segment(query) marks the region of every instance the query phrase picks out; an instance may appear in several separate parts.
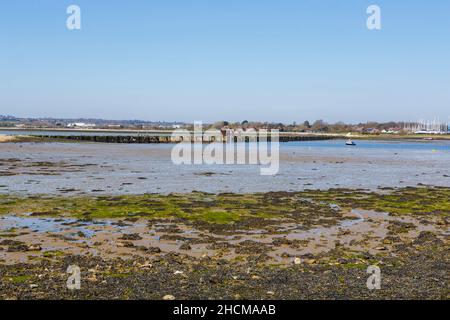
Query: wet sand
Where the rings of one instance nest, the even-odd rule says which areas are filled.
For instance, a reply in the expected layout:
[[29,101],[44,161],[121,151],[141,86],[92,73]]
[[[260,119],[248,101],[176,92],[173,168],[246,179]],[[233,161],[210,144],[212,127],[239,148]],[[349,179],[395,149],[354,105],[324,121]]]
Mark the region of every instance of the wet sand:
[[[148,256],[149,248],[157,256],[173,253],[182,254],[194,258],[219,256],[228,260],[245,260],[249,255],[259,252],[267,254],[264,264],[292,265],[294,257],[324,254],[335,248],[336,242],[351,251],[375,254],[381,250],[389,250],[394,243],[385,239],[394,224],[408,225],[408,231],[402,235],[402,242],[411,242],[422,232],[431,232],[438,235],[439,239],[444,240],[449,234],[446,225],[437,225],[438,218],[430,219],[425,226],[417,218],[405,217],[392,217],[385,213],[362,210],[353,210],[334,226],[306,229],[294,223],[288,223],[269,225],[264,229],[234,230],[217,233],[212,230],[201,230],[192,225],[186,225],[184,221],[167,221],[150,224],[146,219],[130,220],[113,219],[88,221],[63,218],[38,218],[26,216],[4,216],[0,218],[0,233],[14,242],[7,240],[0,244],[4,246],[0,254],[0,260],[5,264],[39,261],[38,258],[60,252],[67,254],[89,256],[97,256],[104,259],[112,259],[116,258],[131,259]],[[23,243],[27,246],[16,250],[11,245]],[[256,250],[248,248],[249,245],[256,247]]]
[[276,176],[261,176],[258,165],[184,165],[178,166],[172,163],[170,156],[172,145],[134,145],[79,143],[21,143],[0,145],[0,193],[45,194],[124,194],[190,192],[195,190],[218,193],[223,192],[245,193],[275,191],[299,191],[307,189],[352,188],[361,188],[375,190],[381,187],[393,187],[416,186],[420,184],[450,187],[450,175],[447,170],[450,159],[450,144],[439,147],[429,143],[423,143],[423,148],[417,149],[405,148],[404,144],[397,145],[393,143],[383,150],[383,143],[379,142],[380,148],[347,148],[337,142],[316,143],[282,144],[280,151],[280,170]]

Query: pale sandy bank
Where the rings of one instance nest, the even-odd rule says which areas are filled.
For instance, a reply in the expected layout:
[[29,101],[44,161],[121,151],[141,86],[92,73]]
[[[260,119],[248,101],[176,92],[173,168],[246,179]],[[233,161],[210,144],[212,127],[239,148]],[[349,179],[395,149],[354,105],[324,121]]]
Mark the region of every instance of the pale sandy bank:
[[1,135],[0,133],[0,143],[6,142],[10,142],[16,140],[16,137],[15,136],[7,135]]

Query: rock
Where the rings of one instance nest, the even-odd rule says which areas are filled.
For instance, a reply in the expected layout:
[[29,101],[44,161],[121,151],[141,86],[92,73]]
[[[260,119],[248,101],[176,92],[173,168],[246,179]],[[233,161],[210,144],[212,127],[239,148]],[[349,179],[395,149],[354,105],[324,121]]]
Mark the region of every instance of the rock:
[[38,287],[38,285],[36,284],[30,284],[30,288],[33,289]]
[[178,270],[174,272],[174,275],[182,274],[185,272],[181,271]]
[[133,234],[123,234],[121,238],[118,239],[122,240],[142,240],[142,238],[139,234],[135,233]]
[[335,204],[331,204],[329,205],[330,209],[332,209],[334,211],[340,211],[341,209],[339,205]]
[[97,274],[92,274],[91,276],[86,279],[91,282],[96,282],[98,281],[96,275]]
[[387,247],[383,246],[378,246],[380,247],[376,247],[375,250],[379,250],[382,251],[387,250]]
[[125,241],[121,244],[123,244],[123,247],[130,248],[134,248],[135,246],[132,242],[128,241]]
[[161,251],[162,250],[158,247],[148,247],[146,251],[149,253],[160,253]]
[[265,292],[269,295],[273,295],[276,293],[272,291],[270,291]]
[[42,250],[41,246],[37,244],[31,244],[33,245],[29,245],[27,249],[29,251],[38,251]]
[[165,295],[164,297],[163,295],[163,300],[175,300],[175,297],[172,295]]
[[126,223],[122,221],[117,222],[112,224],[120,227],[128,227],[132,225]]
[[300,258],[296,257],[293,262],[294,262],[295,265],[297,265],[301,264],[302,260]]
[[152,268],[152,264],[150,262],[146,261],[146,262],[143,263],[145,264],[140,265],[140,268],[143,269],[147,269]]
[[17,244],[19,245],[15,245],[9,246],[7,251],[10,252],[24,252],[28,251],[28,246],[23,244]]
[[183,243],[179,248],[181,250],[191,250],[191,246],[187,243]]
[[417,244],[422,245],[426,243],[430,243],[441,244],[443,243],[435,234],[429,231],[422,231],[414,241],[414,244]]

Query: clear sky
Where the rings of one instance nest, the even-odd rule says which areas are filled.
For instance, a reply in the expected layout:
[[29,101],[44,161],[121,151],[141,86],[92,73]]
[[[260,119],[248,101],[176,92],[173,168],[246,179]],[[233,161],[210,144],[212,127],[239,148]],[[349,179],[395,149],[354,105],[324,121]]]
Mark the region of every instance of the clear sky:
[[[219,0],[70,0],[4,0],[0,4],[0,114],[40,117],[95,117],[113,119],[232,121],[252,120],[289,122],[320,119],[345,122],[431,119],[435,117],[450,120],[450,0]],[[382,31],[369,31],[366,27],[366,9],[371,3],[381,6]],[[80,5],[82,29],[71,31],[66,28],[66,8],[71,4]]]

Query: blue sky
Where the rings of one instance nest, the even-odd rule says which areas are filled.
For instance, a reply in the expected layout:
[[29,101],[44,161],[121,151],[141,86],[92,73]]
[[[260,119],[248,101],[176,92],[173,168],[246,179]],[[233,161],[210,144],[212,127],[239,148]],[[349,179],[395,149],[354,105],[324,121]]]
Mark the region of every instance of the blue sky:
[[[288,122],[321,119],[332,122],[336,121],[357,122],[361,121],[414,120],[437,117],[450,120],[450,0],[427,1],[333,0],[163,0],[157,1],[77,0],[1,1],[0,13],[0,113],[20,116],[95,117],[115,119],[177,120],[184,121],[251,120]],[[382,31],[369,31],[366,27],[366,8],[372,4],[380,5],[382,15]],[[82,30],[66,30],[66,9],[72,3],[81,7]]]

